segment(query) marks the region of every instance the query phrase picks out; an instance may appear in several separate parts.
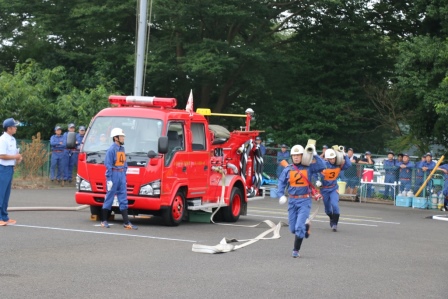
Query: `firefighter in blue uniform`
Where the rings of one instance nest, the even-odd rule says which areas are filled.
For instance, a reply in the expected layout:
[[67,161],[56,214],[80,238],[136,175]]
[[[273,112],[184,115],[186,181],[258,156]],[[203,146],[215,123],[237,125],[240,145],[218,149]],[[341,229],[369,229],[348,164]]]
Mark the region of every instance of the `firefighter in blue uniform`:
[[282,161],[284,160],[288,162],[289,165],[290,155],[289,151],[287,151],[287,145],[283,144],[281,146],[281,151],[277,152],[277,171],[276,169],[277,178],[279,177],[282,172],[284,168],[281,164]]
[[[79,155],[79,151],[85,134],[86,129],[85,126],[80,126],[76,135],[76,151]],[[77,158],[75,161],[75,165],[77,165]]]
[[293,252],[291,256],[295,258],[300,257],[299,252],[303,239],[308,237],[308,229],[306,221],[310,214],[311,206],[310,183],[310,179],[314,174],[319,173],[325,169],[325,164],[323,159],[318,155],[314,146],[313,151],[314,162],[307,166],[301,164],[304,151],[304,148],[300,145],[294,145],[291,149],[290,153],[293,164],[288,165],[282,172],[278,180],[278,194],[281,204],[285,203],[287,199],[285,195],[285,188],[288,187],[288,210],[289,230],[295,235]]
[[[63,185],[64,185],[64,160],[63,162],[64,155],[64,151],[66,147],[66,142],[64,137],[62,134],[62,130],[60,126],[55,126],[55,135],[51,136],[50,141],[51,152],[51,156],[50,177],[51,181],[54,181],[55,179]],[[56,172],[56,167],[57,169],[57,175]]]
[[400,191],[409,191],[411,190],[412,182],[412,173],[415,166],[414,163],[409,160],[409,156],[406,152],[403,155],[403,161],[399,166],[399,179],[401,184],[400,187]]
[[[423,180],[418,187],[421,188],[420,187],[423,183],[423,182],[429,175],[434,168],[435,168],[436,164],[432,159],[432,155],[429,151],[425,156],[425,161],[423,162],[421,162],[421,168],[423,172]],[[416,192],[418,191],[418,188],[417,187]]]
[[325,152],[325,160],[326,169],[322,171],[320,175],[322,179],[322,183],[321,190],[325,207],[325,213],[329,216],[330,222],[330,226],[335,233],[337,230],[337,226],[340,215],[338,186],[337,181],[341,172],[342,171],[348,169],[352,164],[348,156],[344,153],[344,163],[341,165],[336,165],[336,152],[332,149],[327,149]]
[[[385,172],[385,178],[384,182],[387,183],[393,183],[397,182],[398,171],[398,167],[399,163],[398,162],[394,157],[394,152],[389,150],[388,155],[388,159],[384,160],[383,163],[384,168]],[[396,188],[388,185],[386,185],[384,194],[385,198],[388,198],[390,189],[394,188]]]
[[126,172],[128,167],[126,159],[125,150],[123,146],[124,144],[125,135],[122,129],[118,128],[114,128],[111,132],[111,136],[113,143],[107,151],[104,163],[106,170],[105,177],[106,175],[106,181],[107,191],[102,209],[102,219],[101,226],[106,228],[110,227],[107,221],[108,216],[113,204],[113,203],[116,194],[119,204],[119,208],[121,212],[123,220],[123,225],[125,229],[137,229],[137,226],[133,225],[129,220],[128,213],[128,206],[126,180]]
[[421,161],[415,163],[415,176],[414,193],[416,193],[419,189],[423,183],[424,179],[424,172],[422,168],[423,166],[423,164],[426,160],[426,154],[425,154],[421,156]]
[[[66,148],[64,151],[64,158],[63,158],[65,170],[64,173],[64,181],[67,182],[67,180],[70,184],[72,181],[72,175],[74,166],[78,159],[78,153],[79,153],[77,149],[70,149]],[[71,123],[68,126],[68,131],[63,134],[66,144],[67,142],[67,137],[69,132],[75,132],[75,124]]]
[[448,210],[448,163],[446,164],[441,165],[436,169],[442,171],[444,174],[444,184],[442,193],[444,197],[444,203],[442,209],[443,210]]

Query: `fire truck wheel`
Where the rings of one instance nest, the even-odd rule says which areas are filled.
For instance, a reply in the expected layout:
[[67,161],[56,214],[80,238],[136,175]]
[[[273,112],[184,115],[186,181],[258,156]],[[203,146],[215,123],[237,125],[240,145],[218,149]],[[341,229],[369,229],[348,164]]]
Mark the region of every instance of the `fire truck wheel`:
[[237,187],[233,187],[232,190],[229,203],[229,206],[223,208],[223,215],[224,221],[229,222],[235,222],[239,219],[243,202],[243,196],[241,190]]
[[[91,205],[90,207],[91,215],[93,215],[97,216],[97,220],[100,221],[101,221],[102,213],[102,206],[95,206]],[[108,218],[110,218],[112,211],[109,211],[108,216]]]
[[177,226],[181,223],[185,213],[185,197],[183,192],[182,191],[178,191],[175,196],[169,209],[165,209],[163,213],[163,218],[165,225],[170,226]]

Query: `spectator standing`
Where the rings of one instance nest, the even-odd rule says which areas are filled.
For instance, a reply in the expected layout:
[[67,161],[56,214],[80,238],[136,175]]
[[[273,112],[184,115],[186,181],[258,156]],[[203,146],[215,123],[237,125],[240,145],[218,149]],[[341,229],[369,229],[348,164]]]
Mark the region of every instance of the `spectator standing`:
[[351,163],[349,158],[345,153],[344,158],[344,163],[341,165],[336,165],[336,152],[332,149],[328,149],[325,153],[326,163],[325,161],[326,169],[321,172],[322,179],[322,183],[321,190],[325,207],[325,213],[329,216],[330,220],[330,227],[335,233],[337,230],[338,221],[340,216],[338,187],[337,180],[341,172],[351,167]]
[[320,156],[322,159],[325,159],[325,152],[328,148],[328,146],[327,145],[323,145],[322,150],[322,152]]
[[255,143],[259,146],[261,154],[263,155],[261,156],[265,156],[266,154],[266,148],[262,142],[262,138],[259,136],[258,135],[255,139]]
[[442,210],[448,210],[448,163],[445,164],[441,165],[438,168],[436,168],[444,173],[444,184],[442,193],[444,197],[444,204],[442,208]]
[[347,183],[346,188],[346,194],[356,194],[357,192],[357,187],[359,184],[360,180],[357,174],[357,167],[356,162],[357,164],[359,160],[358,157],[354,155],[354,151],[353,148],[348,148],[347,152],[347,156],[352,164],[351,167],[344,171],[344,175],[346,183]]
[[277,178],[281,176],[280,175],[285,167],[282,166],[281,163],[284,160],[288,162],[289,165],[290,161],[289,163],[290,158],[290,154],[288,150],[287,152],[287,147],[286,143],[281,145],[281,149],[278,153],[277,151],[277,171],[276,169]]
[[[364,158],[362,159],[357,163],[362,164],[363,164],[363,170],[366,169],[374,169],[374,165],[375,163],[371,156],[371,152],[370,151],[366,151],[364,155]],[[372,186],[371,184],[367,184],[367,192],[366,196],[369,198],[371,198],[373,194]]]
[[424,177],[423,179],[424,173],[423,169],[422,171],[423,164],[426,160],[426,154],[425,154],[421,156],[421,161],[415,163],[415,176],[414,193],[418,192],[417,191],[423,183]]
[[421,162],[421,168],[423,172],[423,180],[416,190],[416,193],[423,183],[423,182],[429,175],[434,168],[435,168],[436,164],[432,159],[432,155],[429,151],[425,156],[425,161]]
[[[16,140],[13,136],[17,131],[18,122],[11,118],[9,118],[3,121],[3,128],[4,132],[0,138],[0,226],[3,226],[16,224],[15,220],[9,218],[7,208],[8,210],[9,201],[14,170],[14,166],[22,161],[22,157],[17,147]],[[4,242],[7,240],[1,240]]]
[[[63,160],[64,156],[64,151],[66,147],[66,143],[64,138],[62,135],[62,130],[60,126],[55,126],[55,135],[51,136],[50,141],[51,152],[51,156],[50,177],[51,181],[57,180],[57,182],[64,186],[64,164]],[[57,167],[57,173],[55,172]]]
[[288,165],[281,174],[278,180],[278,196],[280,196],[280,203],[286,203],[285,188],[288,187],[288,210],[289,230],[295,235],[292,256],[294,258],[300,257],[299,253],[303,239],[309,237],[309,226],[306,221],[310,214],[311,206],[310,184],[309,179],[314,173],[319,173],[325,169],[325,165],[324,161],[317,153],[315,148],[313,148],[313,154],[315,161],[308,166],[301,165],[304,149],[301,145],[294,145],[291,149],[290,153],[293,164]]
[[102,209],[102,219],[101,226],[106,228],[110,227],[107,221],[109,212],[112,208],[113,201],[116,194],[119,204],[119,208],[121,212],[123,220],[123,227],[126,229],[137,229],[137,226],[133,225],[129,220],[128,213],[128,206],[126,180],[126,172],[128,167],[126,159],[125,150],[123,146],[124,144],[125,135],[122,129],[118,128],[114,128],[111,132],[111,136],[113,143],[107,151],[104,163],[106,170],[106,182],[107,190]]
[[411,190],[412,182],[412,173],[415,166],[413,162],[411,162],[408,154],[404,152],[403,157],[403,162],[399,164],[399,179],[401,184],[400,187],[400,191],[407,191]]
[[[397,182],[398,171],[398,167],[399,163],[397,161],[394,157],[394,152],[389,150],[388,154],[388,158],[387,159],[383,161],[383,164],[385,172],[385,183],[393,183]],[[389,198],[389,192],[392,188],[396,188],[389,185],[386,185],[384,194],[385,198]]]
[[[73,168],[78,159],[78,151],[75,147],[75,149],[71,149],[65,148],[64,153],[64,158],[63,158],[65,170],[64,173],[64,182],[66,182],[71,183],[72,181]],[[66,143],[67,143],[67,139],[68,133],[75,133],[76,128],[74,123],[70,123],[68,126],[68,131],[63,134],[65,142]],[[76,134],[75,137],[76,139]]]

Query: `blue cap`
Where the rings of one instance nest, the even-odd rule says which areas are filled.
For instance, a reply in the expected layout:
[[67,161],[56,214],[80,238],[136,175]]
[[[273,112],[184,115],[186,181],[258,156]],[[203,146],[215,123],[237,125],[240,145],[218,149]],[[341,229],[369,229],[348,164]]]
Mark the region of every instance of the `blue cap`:
[[405,156],[409,157],[409,154],[407,153],[403,153],[403,156]]
[[366,155],[371,155],[371,152],[370,151],[366,151],[365,154]]
[[86,130],[85,126],[81,126],[80,125],[79,130]]
[[9,119],[4,120],[3,124],[3,128],[5,129],[9,127],[15,127],[20,123],[16,121],[12,118],[7,118]]
[[390,149],[387,153],[387,154],[391,154],[394,155],[394,152],[391,150]]
[[258,136],[254,139],[257,140],[261,140],[261,138],[262,137]]
[[327,145],[323,145],[323,148],[328,149],[328,146]]
[[283,148],[287,148],[287,145],[286,144],[282,144],[281,147]]
[[75,128],[75,124],[74,123],[70,123],[69,125],[68,123],[68,128]]
[[429,152],[425,154],[427,155],[425,156],[431,156],[432,158],[432,154]]
[[61,127],[60,126],[56,126],[55,128],[55,132],[57,130],[61,130]]

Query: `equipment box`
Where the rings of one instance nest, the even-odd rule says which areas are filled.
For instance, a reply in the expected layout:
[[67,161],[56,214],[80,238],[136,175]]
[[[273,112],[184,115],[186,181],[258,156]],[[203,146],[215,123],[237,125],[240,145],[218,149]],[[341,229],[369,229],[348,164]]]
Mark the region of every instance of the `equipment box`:
[[426,209],[428,206],[428,200],[424,197],[413,197],[412,200],[412,208],[417,208]]
[[407,207],[411,207],[412,203],[412,197],[403,196],[401,195],[397,195],[396,198],[396,206]]

